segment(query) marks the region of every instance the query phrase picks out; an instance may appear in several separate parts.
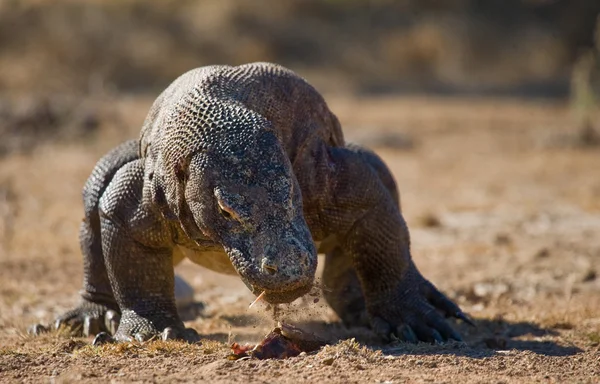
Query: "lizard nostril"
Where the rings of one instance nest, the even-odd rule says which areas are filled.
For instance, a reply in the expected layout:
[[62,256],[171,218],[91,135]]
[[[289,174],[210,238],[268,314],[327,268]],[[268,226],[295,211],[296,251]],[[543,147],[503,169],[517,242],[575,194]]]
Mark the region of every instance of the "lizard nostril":
[[274,275],[278,270],[277,266],[267,260],[263,259],[261,266],[262,270],[267,273],[271,275]]
[[309,258],[307,254],[305,253],[303,253],[300,258],[300,263],[302,267],[306,269],[307,268],[309,267]]

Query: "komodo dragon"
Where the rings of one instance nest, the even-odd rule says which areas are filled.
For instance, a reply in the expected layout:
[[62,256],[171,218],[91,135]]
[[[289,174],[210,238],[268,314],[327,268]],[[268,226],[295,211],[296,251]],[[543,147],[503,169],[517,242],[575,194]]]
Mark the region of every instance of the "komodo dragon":
[[310,84],[288,69],[267,62],[236,66],[209,66],[191,70],[174,81],[155,101],[141,129],[139,141],[126,141],[103,157],[96,165],[83,190],[85,216],[79,237],[84,258],[84,281],[80,305],[58,318],[56,324],[81,329],[87,335],[99,334],[95,341],[145,340],[156,335],[193,342],[200,338],[195,330],[183,327],[174,302],[174,266],[186,257],[196,263],[219,272],[238,275],[255,295],[263,293],[267,303],[289,303],[312,289],[317,265],[317,249],[326,254],[323,278],[325,299],[346,325],[369,325],[381,336],[433,342],[462,339],[442,318],[452,316],[469,322],[469,318],[418,271],[411,258],[408,229],[401,213],[397,189],[390,171],[378,156],[366,149],[345,143],[339,122],[320,95]]

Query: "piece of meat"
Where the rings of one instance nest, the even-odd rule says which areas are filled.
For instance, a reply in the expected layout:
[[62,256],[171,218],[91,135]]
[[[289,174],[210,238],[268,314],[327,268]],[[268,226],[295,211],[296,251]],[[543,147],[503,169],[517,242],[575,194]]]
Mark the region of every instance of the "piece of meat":
[[241,345],[237,343],[232,343],[231,348],[233,353],[227,357],[231,360],[235,360],[246,357],[261,359],[282,359],[297,356],[303,352],[312,352],[317,350],[328,343],[315,335],[288,324],[280,323],[258,344],[254,345],[249,344]]

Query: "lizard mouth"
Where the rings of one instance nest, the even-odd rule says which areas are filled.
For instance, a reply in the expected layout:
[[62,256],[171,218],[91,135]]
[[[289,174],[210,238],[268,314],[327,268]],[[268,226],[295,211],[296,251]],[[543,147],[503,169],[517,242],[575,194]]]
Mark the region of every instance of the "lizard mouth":
[[291,289],[292,290],[264,290],[257,287],[252,287],[252,292],[256,295],[262,295],[262,299],[267,302],[271,304],[276,304],[289,303],[302,296],[308,293],[312,289],[312,284],[306,284],[306,285]]

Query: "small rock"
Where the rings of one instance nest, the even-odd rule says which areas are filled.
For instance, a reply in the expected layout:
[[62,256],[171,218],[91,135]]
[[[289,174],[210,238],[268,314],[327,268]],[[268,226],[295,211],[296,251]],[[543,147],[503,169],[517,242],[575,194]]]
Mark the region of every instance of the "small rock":
[[535,257],[539,259],[547,258],[550,254],[550,251],[546,248],[542,248],[536,252]]
[[597,276],[597,272],[593,269],[589,269],[584,275],[582,278],[581,282],[588,282],[596,280]]
[[423,226],[429,228],[438,228],[442,226],[442,224],[440,218],[436,215],[432,213],[427,213],[420,217],[420,221],[422,225]]
[[495,244],[500,246],[504,246],[509,245],[512,243],[512,240],[508,234],[502,233],[500,233],[496,235],[495,240]]
[[580,129],[578,133],[578,142],[579,146],[584,147],[593,147],[600,146],[600,133],[590,122],[586,122]]
[[330,366],[334,363],[335,359],[334,357],[329,357],[324,359],[320,362],[324,365],[326,365]]

